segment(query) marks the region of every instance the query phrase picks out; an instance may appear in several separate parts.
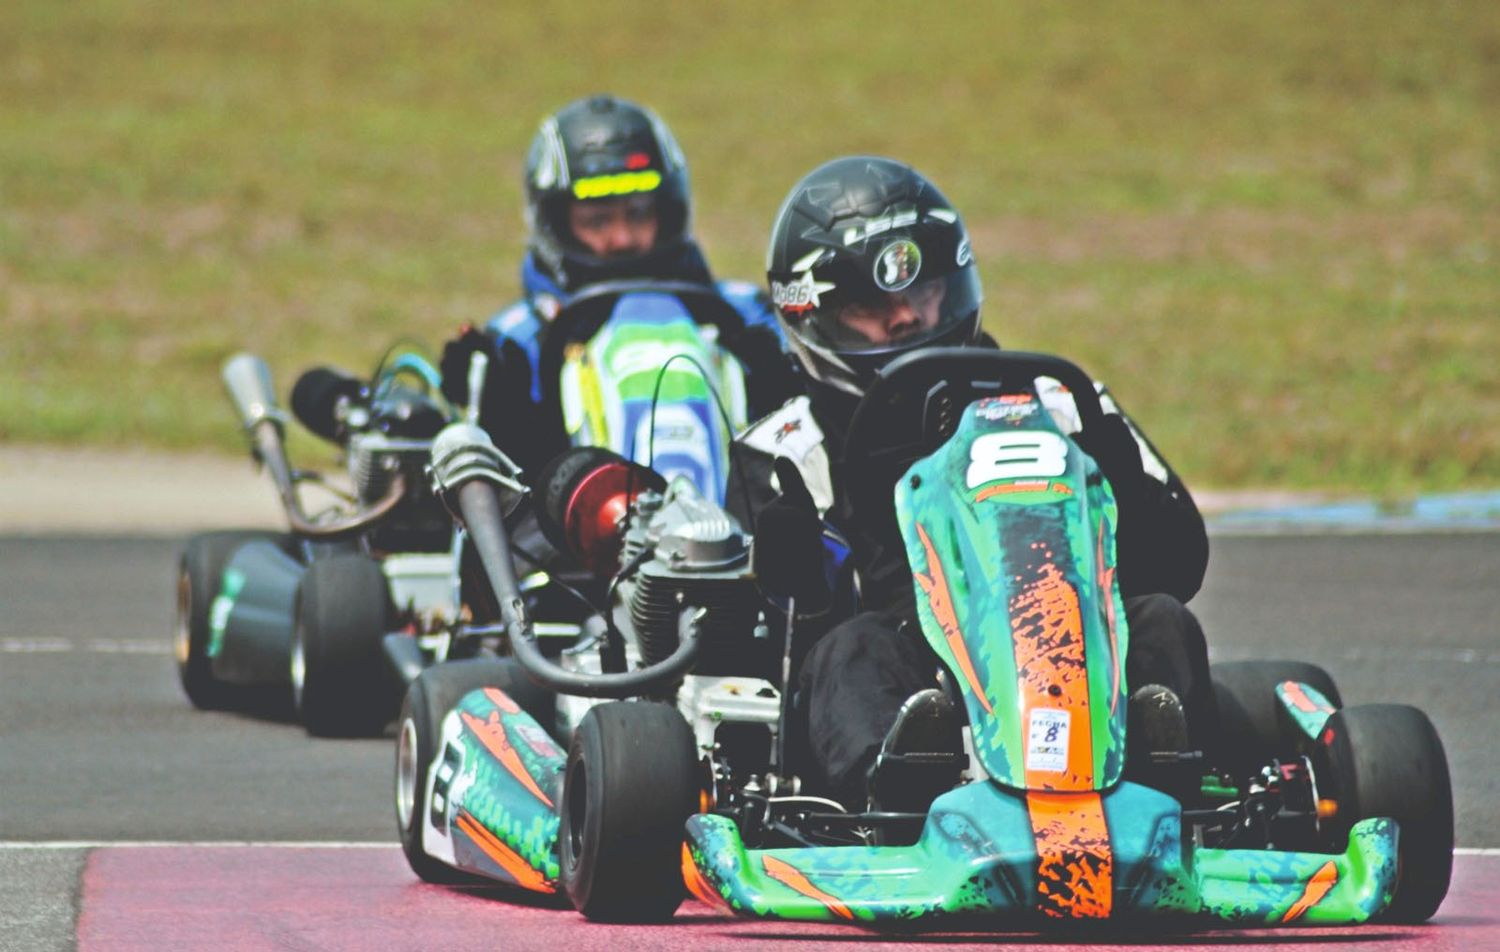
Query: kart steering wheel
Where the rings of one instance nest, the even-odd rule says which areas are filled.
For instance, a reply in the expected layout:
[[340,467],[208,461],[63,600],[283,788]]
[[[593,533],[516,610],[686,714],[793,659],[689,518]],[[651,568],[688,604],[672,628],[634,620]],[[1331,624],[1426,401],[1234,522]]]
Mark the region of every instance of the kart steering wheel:
[[1051,377],[1064,385],[1076,401],[1082,433],[1097,425],[1104,413],[1092,380],[1080,367],[1063,358],[1046,354],[967,347],[921,349],[896,359],[882,369],[859,402],[850,421],[839,466],[850,505],[859,517],[893,521],[892,486],[913,462],[930,454],[952,435],[964,410],[976,399],[1004,394],[1034,393],[1037,377]]

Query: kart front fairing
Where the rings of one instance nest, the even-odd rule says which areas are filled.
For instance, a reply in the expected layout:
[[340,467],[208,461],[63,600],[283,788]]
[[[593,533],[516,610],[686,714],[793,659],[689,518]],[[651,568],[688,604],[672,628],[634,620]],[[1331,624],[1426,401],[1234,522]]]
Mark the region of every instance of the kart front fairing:
[[556,893],[559,874],[557,843],[559,820],[557,804],[566,754],[536,721],[500,689],[488,688],[469,692],[443,720],[441,752],[435,757],[420,801],[423,850],[462,871],[537,892]]
[[667,293],[639,291],[618,296],[605,322],[585,341],[568,344],[562,355],[559,392],[564,425],[574,446],[602,446],[653,468],[669,481],[681,475],[695,485],[705,496],[720,502],[727,479],[729,444],[733,434],[724,426],[742,427],[747,419],[744,372],[738,361],[718,344],[718,328],[698,322],[687,302]]
[[1120,781],[1125,751],[1124,657],[1129,642],[1123,603],[1114,581],[1116,508],[1113,494],[1094,461],[1061,433],[1040,400],[1030,392],[979,399],[964,412],[955,433],[937,452],[915,463],[895,487],[897,512],[917,588],[919,618],[927,640],[955,677],[966,701],[975,751],[989,777],[1007,786],[1047,791],[1099,790]]

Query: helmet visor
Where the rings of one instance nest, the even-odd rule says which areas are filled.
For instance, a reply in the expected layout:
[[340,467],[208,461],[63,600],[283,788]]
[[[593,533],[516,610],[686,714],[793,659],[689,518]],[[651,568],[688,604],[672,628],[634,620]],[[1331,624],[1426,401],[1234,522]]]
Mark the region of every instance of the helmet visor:
[[892,291],[870,288],[865,293],[844,297],[837,303],[815,309],[798,329],[812,342],[844,355],[902,351],[943,336],[956,324],[970,319],[980,305],[980,289],[975,269],[970,266]]

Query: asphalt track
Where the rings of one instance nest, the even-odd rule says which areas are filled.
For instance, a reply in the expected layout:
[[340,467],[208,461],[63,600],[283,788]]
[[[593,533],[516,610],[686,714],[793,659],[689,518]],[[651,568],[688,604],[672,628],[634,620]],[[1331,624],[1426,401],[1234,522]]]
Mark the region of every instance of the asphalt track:
[[[855,941],[878,948],[1052,945],[1080,938],[958,934],[882,937],[837,927],[727,921],[690,904],[671,927],[592,927],[573,912],[495,892],[466,893],[417,883],[393,845],[390,740],[313,741],[293,724],[191,711],[177,685],[168,649],[175,539],[0,536],[0,950],[261,949],[412,949],[837,948]],[[1459,846],[1455,886],[1428,927],[1227,931],[1175,937],[1110,934],[1085,937],[1130,948],[1265,945],[1446,949],[1500,947],[1500,596],[1500,533],[1468,533],[1216,538],[1208,585],[1192,605],[1206,624],[1215,659],[1288,656],[1319,662],[1333,672],[1347,703],[1394,701],[1417,704],[1430,713],[1445,743],[1454,776]]]

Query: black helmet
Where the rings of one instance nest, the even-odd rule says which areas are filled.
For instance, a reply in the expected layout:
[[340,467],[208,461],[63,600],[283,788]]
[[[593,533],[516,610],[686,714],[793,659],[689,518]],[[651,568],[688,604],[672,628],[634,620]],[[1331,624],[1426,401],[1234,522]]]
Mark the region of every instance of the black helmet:
[[[680,259],[688,238],[690,213],[689,184],[685,160],[669,129],[653,112],[637,104],[606,94],[573,101],[542,122],[528,153],[525,178],[530,249],[565,289],[612,278],[664,276],[657,273]],[[577,240],[567,220],[572,201],[638,195],[652,195],[657,219],[657,237],[653,249],[642,255],[599,257]]]
[[790,342],[812,379],[858,395],[882,365],[901,353],[933,344],[963,345],[975,339],[979,330],[980,285],[966,229],[947,199],[924,177],[905,164],[879,157],[857,156],[831,160],[807,175],[791,191],[776,217],[767,258],[767,275],[776,312]]

